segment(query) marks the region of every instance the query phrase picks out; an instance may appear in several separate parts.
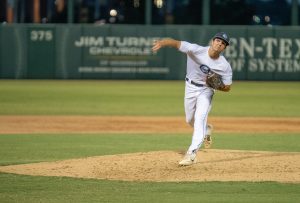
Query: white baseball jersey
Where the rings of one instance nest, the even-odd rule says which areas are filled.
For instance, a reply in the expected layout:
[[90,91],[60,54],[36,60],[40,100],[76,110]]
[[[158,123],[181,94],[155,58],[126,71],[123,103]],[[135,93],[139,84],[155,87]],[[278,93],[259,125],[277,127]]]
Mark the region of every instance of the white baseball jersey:
[[232,70],[230,65],[227,61],[224,56],[220,55],[221,56],[217,59],[212,59],[208,54],[209,46],[205,47],[183,41],[181,41],[181,44],[179,50],[180,51],[187,54],[187,72],[186,77],[195,82],[201,84],[206,84],[206,77],[210,70],[211,70],[217,73],[222,76],[222,80],[225,85],[231,85],[232,83]]

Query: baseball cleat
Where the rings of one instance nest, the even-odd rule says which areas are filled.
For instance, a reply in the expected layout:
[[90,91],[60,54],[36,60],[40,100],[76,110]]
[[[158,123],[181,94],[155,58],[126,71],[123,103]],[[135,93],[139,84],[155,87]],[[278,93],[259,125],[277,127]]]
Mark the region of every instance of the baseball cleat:
[[210,124],[208,124],[207,127],[207,131],[206,135],[207,134],[204,139],[204,148],[207,148],[205,149],[211,148],[212,142],[212,134],[213,126]]
[[196,163],[196,153],[186,153],[186,155],[184,157],[179,163],[180,166],[184,166],[193,165],[191,164]]

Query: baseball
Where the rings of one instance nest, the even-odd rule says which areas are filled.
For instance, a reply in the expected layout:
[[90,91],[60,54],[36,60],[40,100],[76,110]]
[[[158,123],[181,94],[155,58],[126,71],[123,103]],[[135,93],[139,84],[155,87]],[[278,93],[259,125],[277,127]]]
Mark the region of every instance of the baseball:
[[115,9],[111,9],[113,10],[110,10],[110,15],[114,17],[115,16],[117,15],[117,11]]

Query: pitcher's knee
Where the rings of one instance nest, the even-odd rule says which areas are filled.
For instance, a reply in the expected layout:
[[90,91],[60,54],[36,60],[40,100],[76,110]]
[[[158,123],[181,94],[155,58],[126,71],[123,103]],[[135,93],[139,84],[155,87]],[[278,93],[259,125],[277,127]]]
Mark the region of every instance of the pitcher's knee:
[[186,123],[187,123],[191,126],[193,127],[194,125],[194,119],[192,118],[186,118]]

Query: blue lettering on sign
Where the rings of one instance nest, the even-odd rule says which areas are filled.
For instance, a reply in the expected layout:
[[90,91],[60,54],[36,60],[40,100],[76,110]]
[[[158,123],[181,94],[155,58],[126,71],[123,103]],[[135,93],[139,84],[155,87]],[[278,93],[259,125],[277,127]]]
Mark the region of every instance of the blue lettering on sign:
[[210,68],[206,65],[203,65],[203,63],[200,67],[200,69],[203,73],[208,74],[210,72]]

